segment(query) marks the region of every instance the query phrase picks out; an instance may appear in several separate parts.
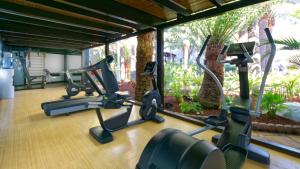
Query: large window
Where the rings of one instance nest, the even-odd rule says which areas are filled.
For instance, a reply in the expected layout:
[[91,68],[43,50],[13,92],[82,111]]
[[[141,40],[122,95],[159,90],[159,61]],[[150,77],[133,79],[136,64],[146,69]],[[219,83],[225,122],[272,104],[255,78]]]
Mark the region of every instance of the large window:
[[300,135],[300,77],[299,73],[300,69],[300,36],[299,32],[300,26],[300,3],[282,2],[274,1],[270,2],[244,8],[229,12],[223,15],[209,19],[196,21],[170,28],[165,31],[165,99],[165,107],[170,110],[195,118],[202,119],[210,115],[214,115],[219,113],[219,105],[218,92],[210,78],[205,80],[203,70],[199,69],[195,60],[207,35],[212,35],[212,39],[208,45],[206,51],[202,57],[202,62],[206,64],[222,80],[224,76],[223,88],[226,96],[225,102],[229,105],[233,103],[234,98],[239,96],[239,78],[236,66],[228,64],[220,65],[216,64],[216,58],[223,46],[231,43],[255,41],[258,45],[253,54],[253,63],[249,63],[249,85],[253,109],[257,98],[258,89],[270,50],[270,46],[266,45],[267,39],[263,29],[269,27],[276,42],[277,50],[271,73],[269,75],[263,98],[263,103],[261,107],[262,116],[258,118],[253,118],[254,136],[267,140],[276,142],[300,149],[300,145],[299,141]]

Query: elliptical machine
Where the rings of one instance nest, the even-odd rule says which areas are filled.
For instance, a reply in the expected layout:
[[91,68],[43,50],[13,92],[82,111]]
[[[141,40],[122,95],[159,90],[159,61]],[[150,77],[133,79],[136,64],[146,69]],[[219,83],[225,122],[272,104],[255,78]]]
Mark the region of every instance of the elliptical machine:
[[76,70],[69,70],[65,72],[67,80],[66,90],[67,94],[68,95],[64,95],[63,98],[68,99],[69,99],[73,96],[75,96],[81,92],[82,91],[84,91],[86,96],[93,96],[93,92],[95,92],[95,90],[93,86],[88,82],[84,82],[83,84],[78,84],[73,81],[72,74],[80,74],[81,76],[82,72],[76,73]]
[[[141,108],[139,114],[141,118],[133,121],[129,121],[132,110],[133,105],[125,102],[128,98],[116,95],[115,97],[116,99],[111,100],[111,98],[106,98],[101,102],[90,102],[89,105],[90,108],[95,108],[96,112],[100,125],[92,128],[91,127],[89,131],[90,135],[94,137],[97,141],[103,144],[110,142],[113,140],[112,132],[135,125],[140,124],[147,121],[152,121],[158,123],[164,122],[163,118],[157,115],[157,107],[161,104],[160,96],[157,90],[156,82],[154,76],[155,69],[156,63],[154,62],[150,62],[146,64],[143,75],[148,76],[153,76],[152,81],[154,89],[146,93],[143,98],[143,103]],[[112,117],[108,119],[104,120],[100,108],[111,108],[110,105],[117,105],[121,107],[126,108],[126,111]],[[115,78],[108,81],[116,82]],[[110,76],[108,77],[112,78],[115,76]],[[106,85],[103,86],[108,86],[108,84]],[[110,106],[106,105],[109,104]],[[115,87],[118,88],[118,86]],[[113,83],[116,84],[118,83]]]
[[[251,115],[255,115],[257,116],[261,114],[259,110],[266,80],[269,71],[276,51],[276,48],[270,32],[267,27],[265,31],[272,48],[262,80],[258,99],[255,112],[243,107],[237,107],[233,105],[228,108],[226,104],[222,86],[220,82],[213,72],[212,72],[200,63],[200,58],[211,36],[207,38],[197,58],[197,64],[207,72],[213,79],[216,83],[220,91],[222,104],[221,111],[219,116],[210,116],[205,121],[205,127],[198,129],[187,134],[175,129],[164,129],[154,136],[148,143],[143,152],[135,169],[150,169],[154,168],[175,169],[225,169],[238,169],[242,167],[247,156],[250,158],[251,150],[250,148],[252,144],[250,144],[251,138]],[[219,138],[216,146],[205,141],[196,139],[191,136],[220,126],[225,126],[224,130]],[[242,50],[244,58],[238,57],[239,62],[248,63],[247,59],[250,55],[245,46],[247,44],[238,44],[238,51]],[[257,156],[254,160],[262,162],[259,158],[269,157],[269,153],[264,152],[256,146]],[[226,119],[229,109],[231,113],[231,120]],[[222,50],[221,54],[230,51],[227,47]],[[265,164],[270,163],[267,160]]]

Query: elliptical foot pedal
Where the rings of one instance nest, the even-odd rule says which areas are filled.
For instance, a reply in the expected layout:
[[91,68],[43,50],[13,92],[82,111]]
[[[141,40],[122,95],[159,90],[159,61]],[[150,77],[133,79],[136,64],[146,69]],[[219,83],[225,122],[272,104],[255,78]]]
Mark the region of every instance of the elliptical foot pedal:
[[153,121],[157,123],[162,123],[166,120],[162,117],[157,115],[156,114],[152,120]]
[[111,134],[112,133],[106,130],[103,130],[101,126],[95,126],[97,127],[90,128],[89,132],[91,136],[93,136],[99,143],[103,144],[113,141],[113,135]]
[[[270,164],[270,153],[265,150],[251,143],[247,146],[248,155],[247,153],[247,158],[263,164],[268,165]],[[221,135],[216,135],[212,137],[212,142],[215,144],[217,144],[218,140],[219,140]]]

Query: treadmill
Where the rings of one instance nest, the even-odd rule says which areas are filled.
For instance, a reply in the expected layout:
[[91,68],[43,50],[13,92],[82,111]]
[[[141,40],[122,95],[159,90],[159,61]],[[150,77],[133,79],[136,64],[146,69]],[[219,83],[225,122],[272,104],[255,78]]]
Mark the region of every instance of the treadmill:
[[[88,105],[88,102],[101,102],[103,99],[103,93],[89,74],[88,72],[92,72],[103,87],[106,91],[107,92],[109,92],[106,87],[108,86],[102,79],[97,70],[100,69],[102,77],[108,77],[115,78],[113,73],[110,68],[110,64],[113,60],[113,56],[106,56],[106,58],[91,66],[79,69],[77,70],[84,73],[99,95],[99,96],[86,97],[82,98],[74,98],[66,100],[61,100],[46,102],[42,103],[41,106],[47,116],[69,115],[71,113],[85,110],[90,109]],[[112,86],[118,88],[118,83],[116,82],[115,81],[114,85],[108,87],[111,88]]]

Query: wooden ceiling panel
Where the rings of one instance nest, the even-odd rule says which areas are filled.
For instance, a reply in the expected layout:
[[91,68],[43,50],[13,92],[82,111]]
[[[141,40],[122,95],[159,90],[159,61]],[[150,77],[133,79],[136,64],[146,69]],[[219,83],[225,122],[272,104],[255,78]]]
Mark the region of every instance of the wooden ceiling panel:
[[[176,18],[177,16],[176,12],[155,2],[152,0],[115,0],[117,1],[128,6],[141,10],[150,14],[166,20],[171,20]],[[207,9],[215,7],[215,5],[209,0],[171,0],[185,7],[190,11],[193,13],[199,12]],[[224,0],[225,3],[235,0]]]
[[164,7],[159,5],[156,3],[150,0],[115,0],[123,4],[127,5],[131,7],[136,8],[143,11],[155,16],[156,16],[165,20],[168,20],[176,18],[176,14],[175,12]]
[[175,2],[185,7],[189,10],[192,11],[191,4],[190,5],[189,0],[174,0]]

